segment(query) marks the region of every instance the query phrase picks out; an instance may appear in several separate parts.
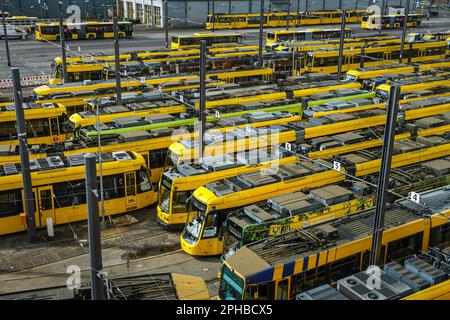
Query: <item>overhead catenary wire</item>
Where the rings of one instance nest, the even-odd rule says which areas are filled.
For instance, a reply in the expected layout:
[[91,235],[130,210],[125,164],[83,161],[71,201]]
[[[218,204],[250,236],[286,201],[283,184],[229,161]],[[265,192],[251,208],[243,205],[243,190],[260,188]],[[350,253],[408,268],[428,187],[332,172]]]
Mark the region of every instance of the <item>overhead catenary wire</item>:
[[[75,232],[73,228],[70,225],[70,228],[72,231],[74,235],[74,237],[78,238],[78,237]],[[54,45],[58,46],[60,46],[52,42],[48,41],[45,42],[50,43]],[[130,77],[129,78],[139,81],[140,80]],[[161,288],[161,292],[162,292],[164,296],[165,294],[164,292]],[[79,54],[78,53],[74,51],[69,51],[75,53],[75,54]],[[167,94],[167,96],[173,97],[171,96]],[[69,224],[70,224],[69,220],[67,220]],[[136,258],[138,256],[133,252],[135,254]],[[119,74],[121,74],[120,71]],[[149,276],[151,276],[150,273]],[[156,280],[155,283],[157,283]],[[91,56],[93,57],[92,54]],[[81,243],[80,244],[81,246]]]
[[[194,108],[195,108],[195,106],[191,104],[190,104],[184,100],[182,100],[164,92],[160,92],[164,95],[171,98],[176,100],[181,103],[189,107]],[[124,74],[123,76],[126,78],[138,81],[140,82],[140,79],[135,78],[130,76],[131,75]],[[76,52],[72,50],[68,50],[72,53],[79,56],[83,56],[80,52]],[[93,54],[88,54],[92,59],[98,63],[102,64],[102,62],[100,62],[94,58]],[[59,45],[50,41],[44,40],[47,42],[55,46],[59,46]],[[369,182],[362,180],[361,179],[356,177],[351,177],[354,178],[359,179],[359,181],[362,181],[370,184]],[[149,87],[149,86],[144,83],[143,85]],[[306,159],[310,161],[312,160],[308,158],[307,158]],[[373,58],[375,61],[375,58],[371,57],[367,57],[369,58]],[[121,76],[122,74],[123,73],[119,72]],[[112,69],[110,68],[106,66],[106,68]],[[391,189],[389,192],[393,193],[392,192]],[[381,59],[376,59],[378,60],[383,60]],[[334,168],[330,168],[328,169],[332,169]],[[402,197],[406,199],[408,198]],[[302,155],[301,155],[301,156],[305,157]]]
[[[195,107],[195,106],[190,104],[185,101],[183,101],[169,94],[162,92],[162,94],[167,96],[168,97],[173,98],[179,102],[186,105],[187,106],[196,108]],[[348,175],[350,174],[345,173],[346,175],[357,179],[362,182],[368,183],[370,185],[371,183],[362,179],[358,178],[359,177]],[[404,199],[412,201],[409,198],[393,193],[392,189],[387,191],[396,195]],[[125,75],[125,77],[135,80],[139,81],[139,80],[128,75]],[[305,158],[310,161],[312,161],[308,158]],[[327,168],[330,169],[334,169],[331,167]],[[75,52],[75,54],[80,54],[76,52]],[[372,186],[375,186],[373,183]],[[379,59],[377,60],[381,60],[383,59]],[[209,112],[207,111],[206,111],[207,113]],[[315,161],[314,159],[313,162]]]
[[[168,94],[165,93],[163,93],[169,97],[174,98],[174,97]],[[176,99],[180,102],[186,104],[186,102],[180,101],[182,100]],[[368,182],[363,180],[364,179],[359,179],[365,182],[365,183],[369,183]],[[127,76],[129,78],[134,79],[136,78],[134,78]],[[311,161],[312,160],[308,158],[307,160]],[[346,174],[349,176],[351,175]],[[120,75],[122,74],[120,73],[119,73]],[[193,107],[192,104],[191,106]],[[135,254],[134,251],[133,253]],[[330,169],[332,169],[331,167]],[[117,225],[116,226],[117,228]],[[137,258],[137,255],[136,256]]]

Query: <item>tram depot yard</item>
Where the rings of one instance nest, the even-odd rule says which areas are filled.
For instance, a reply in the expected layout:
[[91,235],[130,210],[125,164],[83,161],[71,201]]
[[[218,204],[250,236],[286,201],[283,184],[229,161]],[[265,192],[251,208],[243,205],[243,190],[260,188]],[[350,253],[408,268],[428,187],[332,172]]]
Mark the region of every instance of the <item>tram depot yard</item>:
[[[120,19],[112,19],[114,6],[108,9],[109,19],[71,23],[52,17],[17,15],[14,8],[1,8],[0,109],[0,300],[81,300],[91,299],[146,300],[298,300],[395,300],[450,300],[450,27],[447,7],[441,7],[438,16],[428,15],[438,7],[408,1],[405,8],[374,13],[344,1],[344,8],[300,10],[294,1],[278,8],[266,0],[262,12],[258,6],[250,13],[225,14],[209,10],[201,25],[177,24],[162,0],[160,28],[126,19],[119,7]],[[205,317],[219,312],[208,307],[195,307],[186,302],[175,313]],[[367,277],[375,264],[378,287],[371,286]],[[3,30],[26,37],[8,37]]]

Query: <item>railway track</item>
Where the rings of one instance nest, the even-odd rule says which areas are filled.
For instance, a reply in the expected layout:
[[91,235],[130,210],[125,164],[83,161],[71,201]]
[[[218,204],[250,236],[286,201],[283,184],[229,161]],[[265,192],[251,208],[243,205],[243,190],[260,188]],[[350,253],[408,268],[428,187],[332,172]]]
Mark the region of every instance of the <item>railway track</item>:
[[[34,254],[27,253],[24,257],[13,259],[8,259],[8,255],[4,255],[4,259],[0,264],[0,274],[15,272],[36,267],[55,262],[74,258],[88,253],[88,246],[81,241],[76,242],[71,242],[71,246],[66,246]],[[126,252],[128,249],[129,261],[140,257],[138,256],[144,253],[134,251],[139,251],[135,246],[133,249],[132,245],[139,244],[139,242],[148,241],[163,236],[167,236],[168,233],[158,228],[153,228],[149,229],[140,227],[131,230],[121,231],[115,233],[102,238],[102,249],[105,250],[119,248],[124,248]],[[140,231],[144,231],[146,234],[136,236]],[[149,234],[147,233],[153,231],[157,232],[153,234]]]

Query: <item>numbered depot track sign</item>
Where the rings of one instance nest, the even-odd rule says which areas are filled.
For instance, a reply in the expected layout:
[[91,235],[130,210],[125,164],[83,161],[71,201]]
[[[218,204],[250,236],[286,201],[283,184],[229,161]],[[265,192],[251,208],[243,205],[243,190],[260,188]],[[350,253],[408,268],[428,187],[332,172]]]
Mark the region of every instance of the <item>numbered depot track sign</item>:
[[220,112],[219,111],[215,111],[215,118],[220,119]]
[[341,171],[341,163],[337,161],[334,161],[333,164],[333,169],[337,171]]
[[285,149],[289,151],[292,151],[292,147],[291,143],[286,142],[285,145]]
[[420,204],[420,194],[415,192],[410,192],[410,200],[418,204]]

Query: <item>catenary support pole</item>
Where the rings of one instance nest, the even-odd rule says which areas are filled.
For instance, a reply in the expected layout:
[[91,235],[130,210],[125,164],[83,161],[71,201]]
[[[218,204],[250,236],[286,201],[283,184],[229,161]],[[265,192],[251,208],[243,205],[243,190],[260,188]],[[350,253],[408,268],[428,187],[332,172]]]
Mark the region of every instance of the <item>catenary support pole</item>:
[[9,46],[7,30],[6,25],[6,5],[5,1],[3,1],[2,12],[2,22],[4,34],[5,48],[6,49],[7,63],[8,66],[11,67],[11,62]]
[[386,192],[388,188],[394,141],[395,130],[398,110],[400,91],[401,87],[397,84],[393,84],[390,89],[389,101],[388,106],[384,140],[382,151],[381,167],[376,195],[375,211],[372,244],[369,265],[380,265],[382,262],[381,255],[383,230],[386,206]]
[[43,0],[38,0],[38,4],[40,8],[40,18],[42,19],[44,18],[43,11],[44,4]]
[[385,12],[386,0],[382,0],[382,5],[380,9],[380,26],[379,33],[381,33],[384,28],[383,20],[384,18]]
[[287,9],[287,21],[286,30],[289,30],[290,24],[290,18],[291,4],[291,0],[288,0]]
[[185,27],[189,26],[188,25],[188,0],[185,0],[184,8],[185,16]]
[[57,8],[59,24],[59,33],[61,50],[62,58],[62,74],[64,82],[65,83],[67,83],[68,79],[67,70],[66,49],[65,44],[65,37],[63,23],[62,11],[61,6],[62,2],[60,0],[56,0],[57,2]]
[[107,0],[103,0],[103,16],[104,14],[103,21],[107,22],[105,21],[107,21]]
[[88,213],[88,238],[91,275],[91,294],[92,300],[104,300],[105,296],[105,289],[103,281],[101,277],[103,267],[102,262],[101,242],[98,209],[97,175],[96,172],[96,155],[93,153],[84,154],[84,159],[86,174],[86,197]]
[[360,68],[364,68],[365,58],[365,48],[363,45],[361,48],[360,63]]
[[200,90],[199,125],[199,159],[203,158],[204,154],[204,138],[206,122],[205,106],[206,104],[206,68],[207,60],[206,62],[207,51],[207,47],[206,40],[200,40],[200,72],[199,76],[200,78]]
[[399,64],[403,62],[403,57],[405,41],[407,29],[407,23],[409,16],[409,14],[410,0],[406,0],[405,15],[403,29],[402,28],[401,44],[399,60]]
[[211,15],[212,23],[212,32],[216,31],[215,30],[215,0],[212,0],[211,5],[211,13],[212,17]]
[[113,21],[114,37],[114,44],[115,66],[115,70],[116,88],[116,92],[117,104],[120,105],[122,104],[121,84],[120,59],[119,37],[117,9],[114,15]]
[[164,20],[165,38],[165,48],[168,49],[169,47],[169,27],[168,8],[168,4],[167,0],[164,0],[164,4],[163,2],[164,8]]
[[344,58],[343,52],[344,50],[344,44],[345,24],[346,11],[341,9],[341,27],[340,34],[339,51],[338,66],[337,79],[340,80],[341,80],[342,67],[342,61]]
[[99,176],[100,190],[101,208],[102,226],[106,226],[105,213],[104,196],[103,175],[103,165],[102,161],[103,161],[101,154],[102,154],[101,149],[102,146],[101,141],[101,136],[100,115],[100,106],[99,108],[100,101],[96,101],[96,122],[98,135],[97,137],[98,151],[97,151],[99,166]]
[[19,68],[11,67],[13,86],[17,128],[17,133],[19,145],[19,149],[21,164],[21,169],[23,186],[24,194],[23,192],[26,217],[27,232],[28,240],[33,243],[36,239],[35,205],[32,189],[32,185],[30,169],[29,156],[27,142],[27,135],[24,114],[22,103],[22,95]]
[[258,54],[258,64],[261,68],[263,64],[263,45],[264,25],[264,0],[261,0],[260,7],[260,17],[259,34],[259,38],[258,45],[259,43]]

